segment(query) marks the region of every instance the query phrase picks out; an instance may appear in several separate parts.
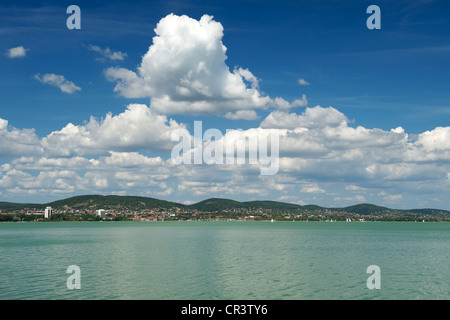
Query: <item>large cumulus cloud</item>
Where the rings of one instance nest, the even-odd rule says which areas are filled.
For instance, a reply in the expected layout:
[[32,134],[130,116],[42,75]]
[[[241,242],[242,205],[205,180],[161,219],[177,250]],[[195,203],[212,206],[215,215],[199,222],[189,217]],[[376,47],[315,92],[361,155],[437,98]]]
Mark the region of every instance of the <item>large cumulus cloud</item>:
[[127,98],[138,98],[147,97],[151,98],[151,108],[160,114],[226,114],[228,118],[237,119],[256,119],[255,114],[243,111],[273,107],[287,108],[306,105],[306,96],[290,103],[281,98],[272,99],[260,92],[258,79],[250,70],[242,68],[235,68],[231,70],[226,63],[226,53],[227,49],[222,42],[223,32],[223,26],[208,15],[203,15],[199,21],[189,17],[170,14],[159,21],[155,30],[156,35],[136,72],[123,68],[113,67],[106,70],[105,75],[111,81],[116,82],[115,91]]

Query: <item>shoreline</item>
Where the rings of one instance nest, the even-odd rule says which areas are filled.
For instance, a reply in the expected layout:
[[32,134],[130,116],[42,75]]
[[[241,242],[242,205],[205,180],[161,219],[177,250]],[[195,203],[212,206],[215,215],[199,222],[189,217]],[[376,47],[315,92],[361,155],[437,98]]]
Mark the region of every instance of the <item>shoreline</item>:
[[91,221],[85,220],[51,220],[29,221],[0,221],[0,224],[35,223],[104,223],[162,223],[185,222],[230,222],[253,223],[288,223],[297,222],[308,223],[306,222],[315,223],[346,223],[344,224],[352,223],[356,223],[360,224],[365,223],[449,223],[450,220],[433,221],[393,220],[376,220],[354,221],[340,221],[318,220],[278,220],[274,221],[268,220],[250,220],[226,219],[220,220],[212,219],[210,220],[207,219],[203,220],[169,220],[147,221],[125,220],[95,220]]

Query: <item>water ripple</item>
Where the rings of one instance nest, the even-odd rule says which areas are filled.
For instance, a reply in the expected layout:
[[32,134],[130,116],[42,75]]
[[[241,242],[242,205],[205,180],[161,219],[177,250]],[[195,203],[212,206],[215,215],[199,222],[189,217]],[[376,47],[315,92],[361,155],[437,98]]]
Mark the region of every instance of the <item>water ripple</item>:
[[[275,223],[178,223],[155,224],[123,223],[58,223],[0,224],[0,299],[242,299],[448,299],[450,288],[446,278],[450,272],[448,261],[450,249],[450,224],[367,223],[361,224],[332,223]],[[381,267],[382,290],[369,290],[366,286],[366,267],[375,263]],[[68,275],[66,271],[68,265],[78,265],[81,269],[81,290],[69,290],[66,285]]]

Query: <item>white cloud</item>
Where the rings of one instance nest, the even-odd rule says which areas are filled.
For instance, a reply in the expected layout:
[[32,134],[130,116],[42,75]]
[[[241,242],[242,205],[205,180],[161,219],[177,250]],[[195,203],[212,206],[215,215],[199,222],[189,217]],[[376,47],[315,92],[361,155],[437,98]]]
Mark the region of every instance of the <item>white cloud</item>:
[[383,198],[385,202],[390,204],[392,203],[396,203],[402,200],[403,196],[400,194],[397,194],[393,195],[388,195]]
[[224,117],[228,119],[235,120],[240,120],[238,119],[247,120],[256,120],[258,117],[257,113],[253,110],[239,110],[235,112],[230,112],[226,113]]
[[20,170],[14,169],[14,168],[3,174],[0,180],[0,187],[5,188],[10,188],[15,186],[19,183],[25,183],[31,179],[33,178],[30,174]]
[[146,167],[159,166],[163,165],[163,160],[159,157],[150,158],[136,152],[116,152],[110,151],[111,156],[103,158],[104,164],[114,168]]
[[144,97],[150,96],[151,87],[147,84],[134,72],[124,68],[112,67],[105,70],[105,76],[108,80],[113,81],[120,80],[116,85],[114,89],[115,92],[118,92],[125,97],[129,98],[133,98]]
[[416,145],[423,147],[427,152],[435,151],[439,151],[441,152],[445,150],[450,150],[450,127],[438,127],[433,130],[424,132],[419,135],[417,140]]
[[345,190],[353,192],[357,192],[364,191],[367,189],[356,185],[347,185],[345,188]]
[[315,184],[308,184],[310,185],[306,185],[301,188],[301,192],[304,193],[316,193],[314,194],[321,193],[326,193],[326,191],[317,185]]
[[11,163],[16,168],[22,170],[36,170],[45,171],[51,169],[61,169],[82,170],[87,170],[92,164],[92,162],[85,158],[78,156],[73,157],[69,158],[48,158],[44,156],[42,157],[34,156],[36,157],[22,157],[14,159]]
[[71,81],[66,80],[64,76],[60,75],[46,73],[42,76],[39,74],[37,74],[33,77],[37,80],[43,83],[51,85],[59,88],[62,92],[66,93],[71,94],[75,93],[77,91],[81,91],[81,88],[77,86]]
[[10,171],[12,168],[11,164],[7,163],[4,164],[0,166],[0,171]]
[[[170,139],[172,131],[185,126],[156,113],[146,105],[130,104],[124,112],[114,116],[108,113],[103,120],[90,119],[84,126],[70,124],[33,143],[44,150],[45,157],[40,153],[31,153],[17,158],[1,167],[4,177],[12,168],[25,173],[32,170],[45,171],[54,169],[86,172],[76,190],[94,191],[121,190],[140,190],[154,194],[203,197],[207,196],[243,196],[260,197],[289,195],[299,188],[303,196],[323,194],[333,195],[327,191],[332,189],[333,180],[344,184],[337,191],[346,191],[354,194],[338,196],[341,201],[363,202],[365,197],[353,193],[362,192],[369,194],[372,189],[368,185],[379,188],[389,185],[392,190],[404,188],[405,182],[420,181],[443,186],[447,184],[448,162],[442,162],[442,143],[439,150],[426,149],[419,138],[411,142],[407,133],[398,128],[388,131],[358,127],[349,127],[345,116],[334,108],[310,107],[299,115],[276,111],[294,122],[285,123],[293,129],[283,129],[282,121],[275,122],[281,129],[276,129],[280,135],[280,152],[279,171],[275,176],[260,178],[260,165],[203,165],[199,166],[175,165],[171,159],[164,160],[160,157],[147,157],[141,151],[169,155],[174,143]],[[237,130],[229,132],[222,137],[228,139],[233,135],[237,140],[254,136],[267,129],[261,127],[241,131]],[[441,154],[441,158],[424,161],[424,157],[431,154]],[[8,189],[24,189],[25,185],[11,183]],[[41,190],[53,190],[46,185],[41,185]],[[380,194],[382,201],[395,200],[387,198]],[[434,130],[435,134],[440,137],[442,130]],[[32,177],[22,177],[21,181],[32,180]],[[319,184],[327,182],[326,190]],[[376,188],[372,195],[380,192]],[[39,182],[34,189],[38,190]],[[359,187],[362,182],[365,188]]]
[[281,196],[277,198],[277,201],[289,203],[300,205],[306,205],[306,204],[303,200],[299,200],[297,197],[293,196]]
[[362,203],[367,201],[365,197],[360,195],[355,195],[357,196],[349,197],[336,197],[335,196],[334,201],[341,202],[355,202]]
[[308,102],[306,98],[306,95],[303,94],[301,99],[297,99],[292,102],[291,105],[293,107],[302,107],[307,106]]
[[110,151],[121,152],[136,152],[142,150],[146,150],[152,152],[166,152],[170,150],[174,144],[171,140],[171,134],[175,129],[186,128],[173,120],[168,120],[166,116],[158,115],[145,105],[139,104],[130,104],[124,112],[118,115],[107,114],[103,120],[99,121],[92,117],[86,125],[75,125],[70,123],[60,130],[52,132],[46,137],[42,139],[42,145],[49,154],[62,156],[85,155],[107,155]]
[[232,72],[226,64],[226,47],[222,44],[223,27],[210,16],[206,15],[197,20],[188,17],[171,14],[159,21],[155,30],[156,35],[136,72],[121,68],[109,68],[104,72],[108,80],[118,82],[113,90],[128,98],[151,97],[151,108],[160,114],[222,114],[239,110],[266,109],[272,100],[258,91],[259,84],[258,80],[248,69],[236,68]]
[[306,81],[307,80],[300,78],[302,79],[298,79],[298,84],[303,86],[308,85],[310,85],[310,83]]
[[104,49],[103,50],[100,46],[90,45],[89,48],[91,51],[95,51],[101,55],[101,56],[102,57],[97,59],[102,61],[106,59],[114,61],[120,61],[124,60],[127,56],[127,53],[125,53],[118,51],[113,51],[108,47]]
[[324,108],[320,106],[316,106],[312,108],[306,108],[304,112],[300,115],[293,113],[288,113],[284,111],[276,110],[269,114],[261,123],[261,127],[266,128],[292,129],[299,128],[314,128],[335,127],[347,124],[348,120],[346,116],[332,107]]
[[40,145],[38,136],[35,133],[35,129],[18,129],[8,125],[8,121],[0,118],[0,157],[11,157],[27,155],[36,155],[42,153],[43,150]]
[[276,97],[276,98],[271,100],[271,106],[272,106],[277,109],[285,112],[292,108],[299,107],[303,107],[307,106],[308,102],[306,97],[307,96],[303,94],[301,99],[297,99],[293,101],[290,103],[284,99],[280,97]]
[[10,58],[22,58],[26,56],[26,54],[27,48],[26,50],[23,46],[19,46],[19,47],[12,48],[7,51],[7,56]]

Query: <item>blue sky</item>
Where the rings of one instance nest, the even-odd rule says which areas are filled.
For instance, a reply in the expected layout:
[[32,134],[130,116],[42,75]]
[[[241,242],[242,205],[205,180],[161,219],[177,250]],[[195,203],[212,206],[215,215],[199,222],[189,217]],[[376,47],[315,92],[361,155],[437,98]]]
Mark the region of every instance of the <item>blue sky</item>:
[[[436,207],[448,209],[449,173],[448,126],[450,118],[450,31],[449,4],[445,1],[131,1],[79,1],[75,2],[47,1],[2,1],[0,8],[0,93],[1,101],[0,118],[7,121],[0,153],[0,199],[7,201],[47,201],[77,194],[96,193],[138,194],[188,203],[215,196],[240,200],[269,198],[273,200],[334,206],[368,202],[396,207]],[[296,141],[312,143],[329,151],[311,157],[303,148],[286,147],[286,163],[275,177],[260,177],[252,171],[232,171],[247,180],[238,182],[227,172],[220,174],[211,167],[191,168],[199,171],[190,176],[164,164],[151,170],[143,163],[158,156],[164,161],[170,157],[169,147],[161,148],[161,141],[150,144],[108,145],[103,152],[89,152],[73,133],[69,140],[47,139],[52,132],[59,132],[69,124],[93,134],[89,122],[93,116],[100,126],[109,112],[112,117],[122,115],[130,104],[148,105],[153,111],[192,129],[194,120],[202,120],[205,127],[224,131],[228,128],[252,129],[262,125],[282,128],[282,124],[266,120],[274,112],[283,112],[292,119],[317,106],[334,116],[347,118],[345,126],[336,131],[338,143],[329,138],[327,128],[308,123],[311,136],[299,136]],[[118,70],[136,72],[153,41],[157,24],[171,13],[198,21],[206,14],[223,27],[223,36],[218,39],[226,48],[226,59],[209,66],[214,68],[224,62],[231,72],[237,68],[248,70],[258,80],[256,92],[262,97],[281,98],[289,103],[306,96],[307,104],[282,110],[276,106],[241,106],[258,116],[250,119],[227,119],[224,115],[231,110],[231,105],[193,112],[193,105],[187,105],[182,113],[158,106],[157,99],[167,92],[153,84],[150,91],[132,95],[114,88],[119,84],[130,86],[146,82],[126,83]],[[74,165],[74,161],[106,161],[109,151],[123,153],[123,157],[140,155],[147,158],[132,169],[118,165],[109,171]],[[66,8],[73,3],[81,8],[81,30],[68,30]],[[381,30],[368,30],[366,8],[374,3],[381,8]],[[66,92],[44,80],[45,74],[59,76],[80,90]],[[152,71],[163,79],[172,61],[165,61],[166,65]],[[9,49],[23,47],[25,54],[19,57],[8,56]],[[121,59],[111,59],[106,56],[106,49],[123,55]],[[299,159],[302,167],[290,166],[290,159]],[[389,140],[393,129],[399,128],[398,135]],[[60,146],[67,146],[67,152],[56,151]],[[304,79],[309,85],[299,85],[299,79]],[[128,128],[139,128],[126,121]],[[53,159],[44,166],[42,159]]]

